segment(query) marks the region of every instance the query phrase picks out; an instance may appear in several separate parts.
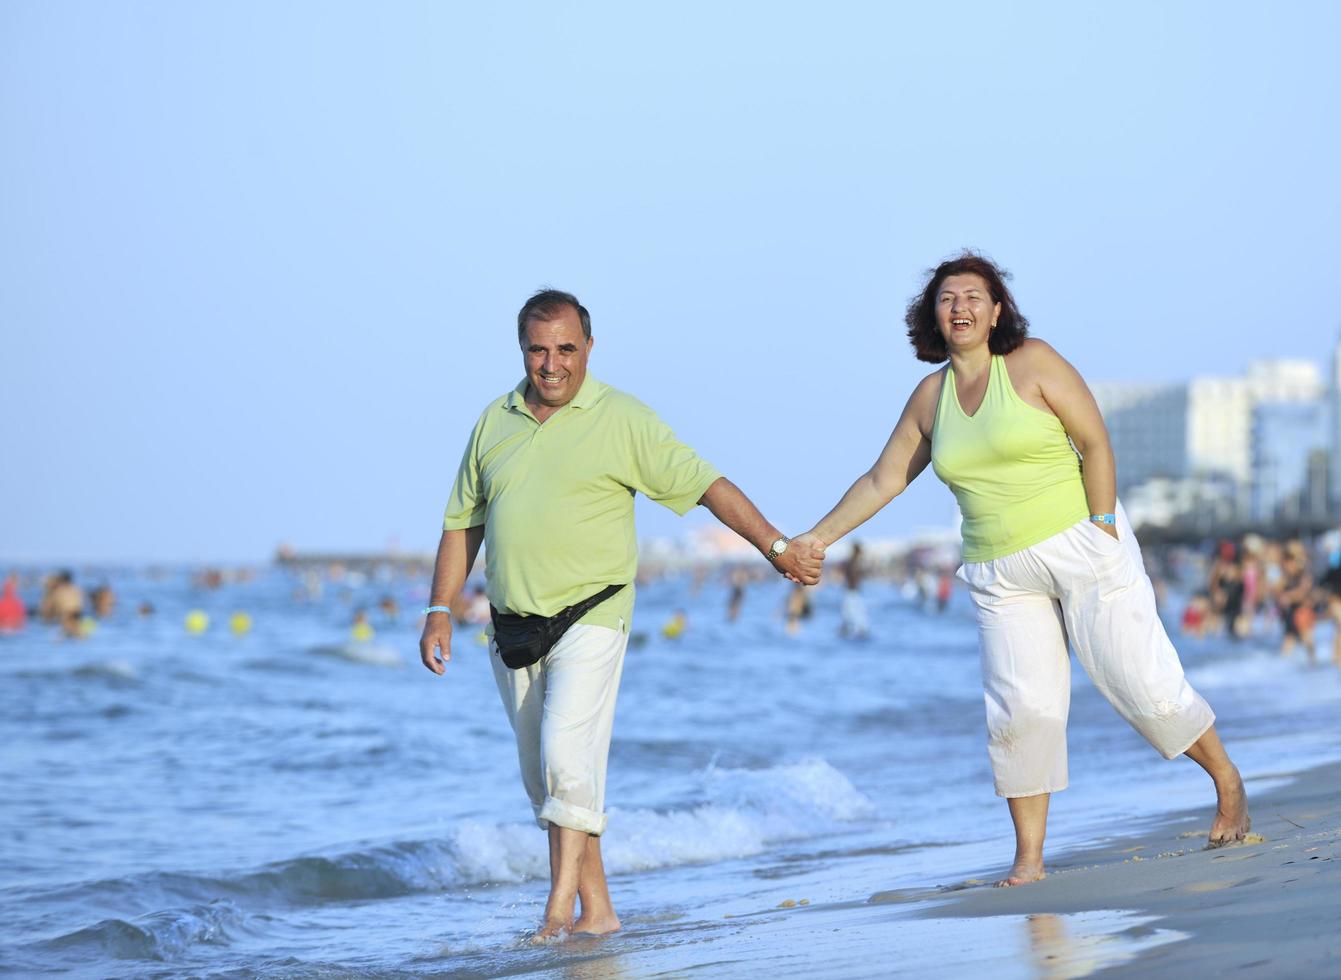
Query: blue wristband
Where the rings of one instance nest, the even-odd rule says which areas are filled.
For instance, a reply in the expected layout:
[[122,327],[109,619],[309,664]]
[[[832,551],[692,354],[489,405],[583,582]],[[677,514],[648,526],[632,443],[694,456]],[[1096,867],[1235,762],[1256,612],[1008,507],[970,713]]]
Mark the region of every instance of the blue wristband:
[[1092,514],[1088,519],[1093,523],[1107,525],[1115,525],[1116,519],[1115,514],[1110,513],[1106,514]]
[[451,610],[448,606],[437,605],[427,607],[423,610],[423,614],[426,615],[437,612],[441,612],[450,614]]

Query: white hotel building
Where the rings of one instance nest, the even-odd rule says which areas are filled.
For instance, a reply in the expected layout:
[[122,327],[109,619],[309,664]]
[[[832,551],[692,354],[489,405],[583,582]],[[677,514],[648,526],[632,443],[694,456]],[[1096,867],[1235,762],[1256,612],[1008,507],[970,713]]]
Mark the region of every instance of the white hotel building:
[[[1092,387],[1108,426],[1118,464],[1118,488],[1133,523],[1163,526],[1190,518],[1207,526],[1252,517],[1270,519],[1280,501],[1303,490],[1309,450],[1332,448],[1324,431],[1322,445],[1314,448],[1306,436],[1289,454],[1264,455],[1260,439],[1255,452],[1255,432],[1278,434],[1279,426],[1265,427],[1273,406],[1302,403],[1321,407],[1328,393],[1315,364],[1304,360],[1265,360],[1252,363],[1245,376],[1237,378],[1199,378],[1183,383],[1157,384],[1099,383]],[[1333,411],[1341,413],[1341,401],[1333,400]]]

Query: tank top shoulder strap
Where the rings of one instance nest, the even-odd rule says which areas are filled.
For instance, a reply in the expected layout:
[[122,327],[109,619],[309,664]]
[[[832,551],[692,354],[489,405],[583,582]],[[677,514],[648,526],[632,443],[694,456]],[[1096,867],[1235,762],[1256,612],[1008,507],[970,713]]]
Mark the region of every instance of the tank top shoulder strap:
[[940,427],[944,414],[950,410],[949,399],[956,397],[950,375],[952,370],[948,362],[945,367],[941,369],[940,387],[936,410],[933,421],[932,434],[933,441]]
[[1013,407],[1014,401],[1012,397],[1011,382],[1004,364],[1004,357],[1000,355],[992,355],[990,363],[990,370],[988,392],[984,402],[990,399],[995,408],[999,411],[1007,407]]

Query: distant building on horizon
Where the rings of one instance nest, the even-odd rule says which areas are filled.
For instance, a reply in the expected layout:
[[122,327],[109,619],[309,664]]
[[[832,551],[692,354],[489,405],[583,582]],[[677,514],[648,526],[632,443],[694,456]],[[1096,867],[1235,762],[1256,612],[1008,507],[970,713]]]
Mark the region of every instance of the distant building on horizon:
[[[1252,439],[1253,476],[1251,488],[1251,519],[1255,522],[1318,520],[1325,518],[1328,512],[1326,468],[1331,430],[1330,405],[1322,398],[1311,401],[1285,402],[1264,402],[1254,409]],[[1321,480],[1317,471],[1319,457],[1323,462]]]
[[1341,413],[1341,401],[1324,385],[1316,363],[1299,359],[1271,359],[1251,362],[1244,376],[1233,378],[1194,378],[1186,382],[1157,384],[1099,383],[1092,388],[1107,423],[1118,465],[1118,490],[1134,525],[1162,526],[1276,519],[1276,510],[1293,494],[1297,504],[1308,483],[1310,453],[1322,449],[1335,464],[1333,415]]

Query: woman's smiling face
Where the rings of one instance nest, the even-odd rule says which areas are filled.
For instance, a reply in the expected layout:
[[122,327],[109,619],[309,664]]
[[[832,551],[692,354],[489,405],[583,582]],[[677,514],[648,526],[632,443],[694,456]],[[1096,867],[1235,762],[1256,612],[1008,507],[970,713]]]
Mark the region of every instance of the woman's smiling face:
[[992,300],[989,286],[982,276],[973,273],[950,275],[941,283],[936,296],[936,316],[939,329],[950,351],[969,349],[986,342],[1001,313],[1001,304]]

